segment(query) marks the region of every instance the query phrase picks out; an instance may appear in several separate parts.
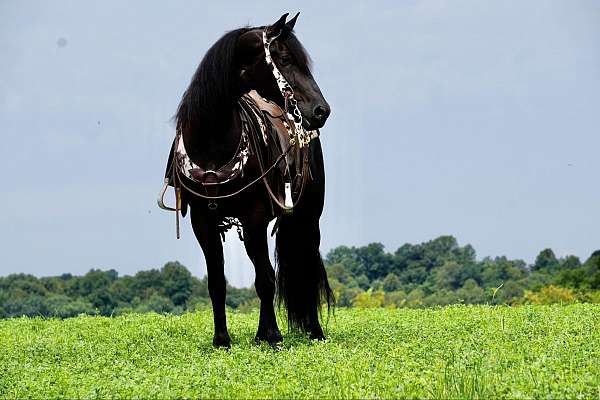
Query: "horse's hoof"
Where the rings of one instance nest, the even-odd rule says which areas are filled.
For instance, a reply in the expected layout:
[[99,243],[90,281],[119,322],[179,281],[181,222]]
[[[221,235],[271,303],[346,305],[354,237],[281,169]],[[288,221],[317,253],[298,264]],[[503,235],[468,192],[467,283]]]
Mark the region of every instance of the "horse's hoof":
[[216,334],[213,336],[213,340],[212,342],[214,347],[219,348],[225,348],[229,349],[231,346],[231,339],[229,335],[227,334]]
[[317,340],[322,341],[326,339],[326,338],[321,328],[320,327],[317,329],[311,330],[309,333],[309,339],[313,340]]
[[255,339],[255,343],[267,342],[270,346],[275,348],[276,344],[283,341],[283,338],[278,328],[272,330],[268,330],[265,332],[257,332]]

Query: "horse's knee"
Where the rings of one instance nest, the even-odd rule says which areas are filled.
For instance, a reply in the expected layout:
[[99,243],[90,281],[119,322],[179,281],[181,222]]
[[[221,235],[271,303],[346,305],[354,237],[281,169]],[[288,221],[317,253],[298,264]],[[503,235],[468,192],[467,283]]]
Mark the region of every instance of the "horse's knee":
[[255,288],[258,296],[261,300],[269,300],[274,298],[275,290],[275,281],[264,276],[257,276],[255,283]]

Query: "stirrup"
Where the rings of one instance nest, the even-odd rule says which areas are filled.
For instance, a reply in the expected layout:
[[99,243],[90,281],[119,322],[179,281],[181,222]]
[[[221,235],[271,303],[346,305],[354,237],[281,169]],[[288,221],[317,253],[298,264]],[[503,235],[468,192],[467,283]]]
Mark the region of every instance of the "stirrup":
[[159,208],[169,211],[177,211],[176,209],[168,206],[164,203],[164,197],[169,185],[169,178],[165,178],[164,180],[164,184],[160,192],[159,193],[157,201]]

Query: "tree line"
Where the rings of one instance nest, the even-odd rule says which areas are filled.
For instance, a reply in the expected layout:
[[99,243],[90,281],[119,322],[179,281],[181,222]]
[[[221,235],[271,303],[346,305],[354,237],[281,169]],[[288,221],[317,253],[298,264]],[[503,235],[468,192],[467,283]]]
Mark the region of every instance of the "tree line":
[[596,251],[584,262],[574,255],[558,258],[550,248],[542,250],[531,265],[520,259],[511,260],[504,256],[477,260],[474,248],[470,245],[460,246],[453,236],[443,236],[418,245],[406,244],[389,254],[379,242],[360,247],[341,246],[332,250],[326,257],[329,278],[339,306],[371,307],[376,306],[401,307],[421,307],[461,303],[470,304],[508,304],[537,303],[600,302],[600,250]]
[[[470,304],[496,304],[600,302],[600,249],[583,262],[573,255],[558,258],[551,249],[543,249],[532,264],[503,257],[476,259],[476,252],[471,245],[460,246],[453,236],[442,236],[433,240],[419,244],[405,244],[392,253],[386,252],[382,244],[376,243],[358,247],[340,246],[329,252],[324,259],[331,286],[340,307],[423,307],[461,303]],[[200,279],[192,275],[186,267],[177,262],[169,262],[159,269],[141,271],[132,276],[121,276],[114,270],[93,269],[82,276],[64,275],[38,278],[32,275],[16,274],[0,277],[0,318],[24,316],[68,317],[84,314],[109,316],[132,312],[180,313],[210,306],[206,276]],[[229,307],[243,311],[254,309],[259,305],[254,288],[238,288],[227,286],[227,303]]]

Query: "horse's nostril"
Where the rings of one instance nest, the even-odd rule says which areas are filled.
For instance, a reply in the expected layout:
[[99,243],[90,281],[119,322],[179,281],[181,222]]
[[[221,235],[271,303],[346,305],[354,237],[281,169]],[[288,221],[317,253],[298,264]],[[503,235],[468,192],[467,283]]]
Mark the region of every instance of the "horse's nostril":
[[320,105],[315,108],[313,112],[315,118],[319,119],[320,120],[324,119],[328,116],[329,112],[328,108],[325,107]]

